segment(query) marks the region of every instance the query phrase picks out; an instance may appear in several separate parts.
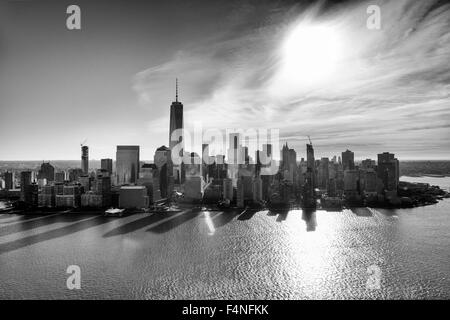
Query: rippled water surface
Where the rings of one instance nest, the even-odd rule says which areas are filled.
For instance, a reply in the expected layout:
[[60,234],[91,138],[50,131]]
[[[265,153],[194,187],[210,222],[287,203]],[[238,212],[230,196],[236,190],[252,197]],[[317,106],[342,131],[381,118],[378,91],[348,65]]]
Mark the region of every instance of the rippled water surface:
[[[450,198],[432,206],[398,210],[368,210],[364,208],[337,212],[318,211],[314,213],[298,211],[271,213],[264,211],[253,213],[211,211],[195,212],[189,210],[168,214],[140,214],[119,218],[108,218],[83,214],[34,216],[0,214],[0,298],[30,298],[159,299],[291,299],[419,298],[450,299]],[[68,290],[66,286],[66,270],[69,265],[78,265],[81,269],[81,290]],[[369,278],[368,268],[374,266],[381,271],[379,289],[371,289],[366,285]],[[450,178],[408,178],[409,180],[430,182],[449,189]]]

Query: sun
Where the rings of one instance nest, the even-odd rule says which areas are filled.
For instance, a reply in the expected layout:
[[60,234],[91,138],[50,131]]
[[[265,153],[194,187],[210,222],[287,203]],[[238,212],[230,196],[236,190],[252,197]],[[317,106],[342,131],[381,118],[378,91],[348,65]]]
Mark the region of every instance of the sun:
[[303,86],[305,87],[326,81],[336,72],[339,61],[342,55],[342,41],[332,27],[317,25],[297,25],[288,33],[281,47],[281,54],[280,75],[285,85]]

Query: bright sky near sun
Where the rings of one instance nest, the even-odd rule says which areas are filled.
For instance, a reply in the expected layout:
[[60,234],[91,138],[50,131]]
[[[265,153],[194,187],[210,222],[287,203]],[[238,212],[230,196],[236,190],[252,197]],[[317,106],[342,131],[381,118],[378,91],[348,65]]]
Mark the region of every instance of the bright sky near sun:
[[[0,78],[0,160],[25,159],[79,159],[79,142],[87,139],[91,158],[115,157],[115,147],[119,144],[141,145],[141,159],[152,159],[156,148],[168,143],[169,107],[174,98],[175,77],[180,80],[180,100],[184,103],[185,116],[184,123],[188,130],[199,120],[205,128],[280,128],[281,139],[296,149],[300,157],[305,156],[306,136],[311,136],[318,156],[332,156],[350,148],[357,158],[376,158],[376,154],[385,151],[393,152],[401,159],[450,159],[450,143],[450,4],[437,1],[417,1],[323,2],[316,3],[263,1],[188,0],[156,2],[131,1],[79,2],[82,13],[82,31],[69,31],[65,28],[66,4],[57,1],[9,2],[1,7]],[[381,30],[369,30],[366,26],[368,4],[377,4],[381,9]]]

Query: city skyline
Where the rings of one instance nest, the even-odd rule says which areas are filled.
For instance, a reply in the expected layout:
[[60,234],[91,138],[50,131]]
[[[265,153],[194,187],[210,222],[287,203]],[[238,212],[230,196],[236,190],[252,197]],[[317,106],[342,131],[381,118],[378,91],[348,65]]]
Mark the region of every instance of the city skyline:
[[[205,128],[280,128],[280,147],[287,141],[303,158],[307,135],[312,136],[317,156],[332,156],[350,148],[355,154],[355,159],[373,158],[382,151],[393,151],[400,160],[429,159],[450,159],[449,142],[449,38],[448,5],[439,2],[375,1],[381,8],[381,30],[367,30],[367,3],[343,2],[335,5],[328,2],[307,4],[264,2],[256,6],[253,2],[213,1],[209,4],[196,1],[145,4],[138,2],[124,8],[121,1],[94,4],[81,1],[82,30],[72,32],[65,29],[65,4],[53,2],[8,2],[5,6],[3,23],[6,31],[0,63],[5,70],[0,76],[1,113],[0,133],[3,137],[0,160],[75,160],[79,158],[79,143],[87,138],[90,159],[115,158],[116,145],[140,145],[141,159],[152,159],[154,151],[162,145],[168,146],[167,132],[171,102],[175,100],[174,79],[180,79],[180,99],[183,103],[185,128],[189,131],[195,121],[202,121]],[[331,48],[338,53],[330,66],[329,56],[320,54],[321,61],[311,61],[315,69],[309,71],[305,61],[292,65],[310,73],[302,72],[292,81],[287,81],[286,64],[293,63],[291,53],[299,48],[292,47],[292,37],[308,42],[312,33],[319,42],[310,42],[321,54]],[[323,46],[337,40],[336,47]],[[116,20],[127,22],[117,25]],[[30,44],[29,37],[37,40]]]

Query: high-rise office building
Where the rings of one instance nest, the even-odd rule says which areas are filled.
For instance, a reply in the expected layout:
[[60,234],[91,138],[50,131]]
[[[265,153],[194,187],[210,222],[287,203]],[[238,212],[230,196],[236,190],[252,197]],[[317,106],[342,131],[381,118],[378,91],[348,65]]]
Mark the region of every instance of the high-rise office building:
[[81,168],[73,168],[68,170],[68,180],[71,182],[78,181],[79,177],[83,175],[83,172]]
[[294,149],[290,149],[288,146],[287,141],[286,143],[282,148],[281,159],[281,168],[284,179],[285,179],[291,182],[294,182],[295,178],[295,174],[297,170],[297,165],[296,161],[297,155]]
[[377,175],[382,181],[384,185],[384,189],[388,191],[392,191],[396,192],[397,190],[399,179],[399,163],[398,159],[396,159],[394,154],[387,152],[381,153],[383,154],[378,154],[378,158]]
[[81,193],[80,186],[76,185],[71,185],[69,186],[63,186],[63,193],[62,195],[58,194],[56,194],[56,207],[75,208],[80,206],[81,204]]
[[250,160],[249,154],[248,151],[248,147],[246,146],[242,146],[241,148],[242,158],[243,162],[247,165],[249,164]]
[[39,207],[54,207],[55,205],[55,187],[52,185],[47,185],[42,187],[41,192],[38,196],[38,203]]
[[240,160],[241,142],[240,140],[241,138],[239,133],[230,133],[229,136],[229,145],[227,157],[227,162],[229,165],[243,163],[243,161],[239,162]]
[[364,189],[365,193],[371,193],[376,195],[377,191],[377,175],[374,169],[368,169],[364,174]]
[[197,153],[191,152],[189,158],[189,162],[184,164],[186,178],[189,176],[201,176],[201,159],[198,155]]
[[307,148],[307,153],[306,170],[304,182],[302,190],[303,207],[308,208],[316,208],[315,192],[316,182],[315,171],[315,167],[314,150],[312,144],[306,144]]
[[84,176],[80,176],[78,179],[79,184],[83,187],[83,192],[87,192],[91,190],[91,185],[93,181],[93,178],[87,175],[82,175]]
[[184,184],[184,201],[190,202],[194,202],[201,201],[203,197],[204,182],[203,181],[201,176],[199,175],[195,175],[197,176],[186,176],[186,180]]
[[108,175],[112,175],[113,169],[113,161],[114,160],[106,158],[108,159],[101,159],[101,169],[104,170],[110,174]]
[[13,173],[11,172],[5,172],[4,176],[5,182],[5,189],[8,190],[12,189],[14,188]]
[[37,176],[38,179],[46,179],[48,183],[49,182],[54,181],[55,175],[55,169],[51,164],[47,162],[43,162]]
[[38,184],[37,184],[33,182],[33,183],[24,186],[23,198],[23,201],[29,205],[33,206],[37,206],[38,204],[38,188],[39,188]]
[[257,176],[253,178],[253,185],[252,183],[253,191],[253,201],[256,202],[261,202],[263,199],[263,197],[262,180],[260,176]]
[[26,196],[28,186],[31,185],[32,179],[31,177],[32,175],[31,171],[22,171],[20,174],[20,181],[21,193],[20,197],[21,201],[25,201],[26,203],[27,198],[27,194]]
[[[171,152],[176,145],[181,144],[181,147],[178,154],[173,154],[173,156],[182,157],[184,156],[184,151],[183,126],[183,104],[178,101],[178,79],[176,79],[176,92],[175,101],[171,103],[170,110],[170,117],[169,140],[169,148]],[[183,164],[173,165],[173,175],[177,183],[184,183],[184,176]],[[179,133],[173,137],[175,130]]]
[[347,149],[345,152],[342,152],[342,158],[343,170],[351,170],[355,169],[354,160],[354,152],[351,151]]
[[264,154],[268,157],[272,157],[272,144],[264,144],[262,145]]
[[312,169],[316,168],[315,167],[315,165],[314,150],[312,144],[307,144],[307,168]]
[[82,145],[81,148],[81,166],[83,174],[86,175],[89,173],[89,150],[88,146]]
[[161,198],[166,198],[170,197],[172,192],[173,186],[173,169],[172,164],[171,153],[170,149],[165,146],[160,146],[156,151],[154,157],[154,163],[158,171],[159,182],[159,186],[160,194]]
[[216,155],[215,160],[216,169],[216,173],[217,179],[223,179],[227,178],[228,168],[228,166],[226,162],[225,161],[225,156],[223,155]]
[[112,201],[111,184],[111,178],[109,174],[107,173],[106,175],[100,174],[97,175],[93,183],[94,184],[92,189],[96,195],[101,196],[101,205],[102,207],[106,207],[110,206]]
[[228,177],[232,179],[233,183],[233,186],[237,187],[238,172],[239,164],[244,164],[244,158],[242,152],[241,137],[239,133],[229,133],[229,147],[227,151],[227,159]]
[[361,169],[367,170],[368,169],[374,169],[376,167],[376,163],[375,160],[367,159],[366,159],[361,162]]
[[117,185],[134,184],[137,180],[139,176],[139,169],[140,165],[139,160],[140,154],[140,150],[139,146],[121,145],[123,146],[117,146],[116,157],[116,165]]
[[149,198],[147,194],[146,186],[121,186],[119,193],[119,207],[124,209],[133,208],[147,208],[149,205]]
[[316,188],[317,186],[316,167],[316,163],[314,153],[314,149],[312,144],[307,144],[307,172],[311,172],[311,179],[313,187]]
[[53,181],[58,182],[64,182],[65,180],[65,172],[63,171],[59,171],[61,172],[56,172],[55,175],[55,180]]
[[281,169],[284,170],[289,170],[289,148],[287,142],[286,143],[283,147],[281,151]]
[[242,176],[237,179],[237,183],[236,202],[238,208],[244,208],[244,194],[245,196],[243,176]]
[[157,167],[155,164],[145,163],[141,166],[140,175],[136,185],[147,187],[147,194],[149,198],[150,203],[160,199],[159,180],[159,176]]
[[320,163],[318,169],[318,187],[321,189],[325,189],[325,191],[328,187],[329,179],[330,178],[329,173],[329,158],[325,157],[320,159]]
[[208,174],[209,158],[209,144],[203,143],[202,146],[202,151],[201,160],[202,158],[201,167],[201,174],[203,178],[203,179],[206,183],[208,180]]
[[227,178],[223,179],[223,199],[226,200],[233,201],[233,184],[231,179]]

